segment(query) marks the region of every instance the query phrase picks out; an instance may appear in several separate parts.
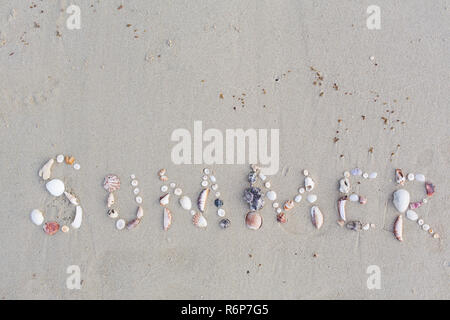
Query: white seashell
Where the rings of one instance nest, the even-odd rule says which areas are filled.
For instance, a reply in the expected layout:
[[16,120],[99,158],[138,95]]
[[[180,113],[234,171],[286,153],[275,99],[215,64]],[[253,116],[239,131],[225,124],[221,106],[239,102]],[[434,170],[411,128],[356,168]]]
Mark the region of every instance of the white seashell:
[[196,211],[194,210],[190,210],[190,214],[193,215],[197,214],[196,213]]
[[206,176],[205,174],[202,178],[202,180],[207,180],[208,178],[207,174]]
[[340,218],[341,221],[346,221],[346,214],[345,209],[346,203],[348,199],[348,198],[346,195],[338,200],[338,211]]
[[343,174],[343,175],[345,178],[349,178],[350,176],[350,172],[349,171],[345,171]]
[[214,183],[217,181],[215,176],[212,175],[209,177],[211,182]]
[[201,183],[201,186],[205,187],[208,186],[208,181],[207,180],[203,180]]
[[164,185],[162,185],[160,189],[162,193],[163,192],[167,192],[168,190],[168,186]]
[[63,181],[62,181],[58,179],[54,179],[48,182],[47,181],[46,187],[49,193],[56,197],[60,196],[64,193],[65,189],[65,185],[64,185]]
[[143,208],[140,206],[139,205],[136,215],[137,219],[142,219],[144,214]]
[[76,163],[73,165],[73,168],[76,170],[80,170],[81,167],[80,164]]
[[216,192],[215,195],[216,198],[219,198],[221,194],[220,192]]
[[36,209],[35,209],[31,212],[30,216],[33,223],[39,226],[40,225],[44,222],[44,218],[43,214],[40,210]]
[[305,188],[307,192],[312,191],[314,189],[315,183],[311,177],[307,176],[304,180]]
[[182,208],[186,210],[191,210],[192,206],[192,202],[190,198],[187,196],[182,196],[179,200],[179,202]]
[[65,233],[69,232],[69,227],[65,225],[64,225],[61,227],[61,231]]
[[217,210],[217,212],[218,216],[223,217],[224,217],[226,213],[224,209],[221,208]]
[[424,175],[422,174],[416,174],[415,179],[420,182],[425,182],[425,180],[426,180]]
[[414,181],[415,179],[415,175],[413,173],[409,173],[407,176],[408,180],[410,181]]
[[340,183],[339,191],[342,193],[349,193],[350,189],[350,182],[348,178],[344,178],[340,180],[339,185]]
[[138,186],[139,183],[138,180],[132,180],[131,183],[132,186],[134,187]]
[[202,213],[205,211],[207,199],[209,194],[209,189],[203,189],[200,193],[198,198],[197,200],[197,204],[199,209]]
[[271,184],[268,180],[265,184],[265,187],[269,189],[271,186]]
[[277,196],[275,191],[269,191],[266,193],[266,197],[271,201],[272,201],[276,200]]
[[71,204],[75,205],[79,205],[79,200],[72,194],[68,192],[64,191],[64,194]]
[[263,181],[265,181],[267,178],[264,174],[260,173],[259,174],[259,178]]
[[277,208],[276,211],[277,213],[281,213],[282,211],[282,209],[281,208]]
[[160,197],[160,204],[161,206],[165,206],[169,204],[170,194],[168,193]]
[[140,190],[139,188],[135,188],[133,191],[134,194],[137,195],[139,194]]
[[211,187],[211,188],[213,191],[217,191],[218,187],[218,184],[213,184]]
[[138,196],[135,198],[136,203],[141,204],[142,204],[143,200],[142,197]]
[[359,196],[356,194],[352,194],[349,196],[349,200],[353,202],[358,202],[359,200]]
[[178,196],[180,196],[182,193],[182,189],[181,188],[177,188],[174,190],[174,194]]
[[306,178],[309,174],[309,171],[305,169],[303,172],[303,174]]
[[131,174],[130,177],[132,180],[136,178],[135,174]]
[[127,227],[128,230],[134,229],[141,221],[141,219],[137,218],[133,220],[128,223],[126,227]]
[[367,223],[362,226],[362,230],[367,231],[370,229],[370,224]]
[[172,182],[172,184],[171,182],[169,186],[171,187],[169,188],[173,188],[172,189],[176,187],[176,183]]
[[373,172],[369,174],[369,178],[371,179],[375,179],[377,176],[378,175],[377,172]]
[[205,228],[207,225],[207,221],[202,214],[198,213],[196,213],[193,217],[193,224],[198,227],[201,228]]
[[404,189],[400,189],[396,191],[395,191],[393,195],[393,203],[395,207],[400,213],[404,213],[408,208],[410,201],[410,195],[408,191]]
[[405,176],[404,175],[402,170],[400,169],[396,169],[395,171],[395,175],[396,183],[402,185],[404,185],[406,180]]
[[279,207],[279,203],[277,202],[275,202],[272,204],[273,208],[278,208]]
[[107,200],[107,207],[110,208],[114,205],[115,201],[115,198],[113,193],[109,193]]
[[210,173],[210,169],[206,168],[204,168],[203,172],[205,173],[203,174],[209,175]]
[[43,180],[47,180],[50,178],[51,174],[51,169],[54,163],[54,159],[53,158],[49,160],[48,161],[39,171],[39,173],[38,173],[41,178],[43,178]]
[[125,220],[124,219],[121,219],[117,220],[116,224],[116,228],[119,230],[121,230],[125,228],[126,224]]
[[76,229],[80,228],[82,221],[83,210],[81,206],[77,206],[75,216],[73,222],[71,224],[72,227]]
[[411,210],[407,210],[406,215],[407,218],[412,221],[416,221],[418,219],[418,215],[415,211]]
[[363,172],[363,178],[366,179],[370,176],[369,175],[366,171],[364,174]]
[[421,227],[424,223],[424,220],[422,219],[418,219],[417,222]]
[[307,196],[307,201],[310,203],[314,203],[317,199],[317,195],[313,194],[311,194]]
[[317,206],[313,206],[311,209],[311,216],[313,225],[318,229],[320,229],[323,224],[323,219],[324,221],[323,215],[321,211]]
[[57,163],[62,163],[64,160],[64,155],[61,154],[57,156],[56,159]]
[[430,228],[430,226],[428,224],[424,224],[423,226],[422,224],[422,228],[424,231],[428,231]]
[[163,227],[164,231],[167,231],[170,227],[172,223],[172,215],[171,211],[167,208],[164,208],[163,213]]
[[294,201],[297,203],[301,202],[302,198],[302,195],[298,194],[300,195],[295,196]]
[[302,186],[301,189],[300,187],[298,191],[301,195],[302,194],[306,191],[305,190]]
[[399,215],[396,220],[394,224],[394,234],[398,241],[403,241],[403,236],[402,238],[403,232],[403,220],[402,215]]

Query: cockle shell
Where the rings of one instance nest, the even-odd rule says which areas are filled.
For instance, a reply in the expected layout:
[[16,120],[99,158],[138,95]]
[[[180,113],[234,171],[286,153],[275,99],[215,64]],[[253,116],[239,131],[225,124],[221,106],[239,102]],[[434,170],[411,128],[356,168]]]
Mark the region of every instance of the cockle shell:
[[79,205],[79,201],[76,196],[70,193],[65,191],[64,194],[71,204],[76,205],[74,206],[78,206]]
[[205,228],[207,225],[207,221],[204,216],[200,213],[196,213],[193,217],[193,221],[192,219],[194,225],[200,228]]
[[262,225],[262,220],[263,222],[262,216],[258,213],[260,212],[252,211],[250,212],[248,212],[246,216],[246,226],[250,229],[254,230],[258,230]]
[[407,209],[410,201],[410,195],[408,191],[404,189],[400,189],[396,191],[395,191],[393,195],[393,203],[395,207],[400,213],[404,213]]
[[345,209],[346,203],[348,199],[348,197],[346,196],[342,197],[338,200],[338,211],[340,218],[341,221],[346,221],[346,214]]
[[203,213],[205,212],[206,204],[209,193],[209,188],[206,188],[201,191],[198,197],[197,203],[199,210]]
[[412,210],[418,209],[419,208],[424,204],[423,201],[416,201],[418,202],[413,202],[409,204],[409,208]]
[[311,209],[311,216],[313,225],[318,229],[319,229],[322,227],[324,218],[323,219],[323,215],[321,211],[318,206],[313,206]]
[[434,194],[435,190],[435,186],[430,182],[425,182],[425,186],[427,194],[427,196],[431,196],[430,197]]
[[398,241],[403,241],[403,236],[402,238],[403,232],[403,220],[402,215],[399,215],[396,220],[394,224],[394,234]]
[[290,210],[294,208],[294,206],[295,206],[293,201],[291,200],[287,200],[284,204],[284,206],[283,206],[285,210]]
[[407,210],[406,215],[407,218],[412,221],[417,221],[418,217],[418,215],[415,211],[411,210]]
[[44,219],[43,213],[39,210],[37,209],[33,209],[30,215],[30,216],[33,223],[39,226],[40,225],[43,223]]
[[110,208],[114,205],[115,201],[115,198],[113,193],[109,193],[107,200],[107,207]]
[[286,223],[287,221],[287,216],[285,212],[281,212],[277,214],[277,221],[281,223]]
[[110,192],[110,193],[120,189],[120,180],[118,176],[113,174],[109,174],[104,178],[104,182],[103,185],[106,191]]
[[48,182],[47,181],[46,187],[49,193],[56,197],[57,197],[61,196],[64,192],[65,191],[65,187],[64,182],[58,179],[54,179]]
[[396,169],[395,171],[395,175],[396,183],[402,185],[404,185],[406,181],[406,177],[404,175],[402,170],[400,169]]
[[134,219],[127,224],[126,228],[129,230],[134,229],[141,221],[141,219],[137,218]]
[[42,177],[43,180],[47,180],[50,178],[51,174],[51,169],[54,163],[54,159],[53,158],[49,160],[48,160],[46,164],[39,170],[39,176]]
[[165,207],[163,211],[163,227],[164,231],[167,231],[170,227],[172,223],[172,215],[171,211],[167,208]]
[[305,188],[307,192],[308,190],[308,192],[313,190],[315,185],[315,183],[311,177],[307,176],[304,180]]
[[339,191],[342,193],[349,193],[350,189],[350,183],[349,179],[345,177],[346,178],[342,178],[339,183],[340,184]]
[[137,211],[136,216],[138,219],[142,219],[144,214],[143,208],[140,206],[139,206]]
[[182,208],[186,210],[190,210],[192,207],[192,203],[191,199],[187,196],[182,196],[179,200],[179,202]]
[[160,197],[160,204],[161,206],[165,206],[169,204],[170,194],[168,193]]
[[60,225],[56,222],[47,222],[49,223],[45,223],[43,228],[45,233],[49,235],[53,235],[59,231]]
[[83,211],[81,206],[76,206],[76,211],[74,219],[72,223],[71,224],[72,227],[76,229],[80,228],[82,221],[82,219]]

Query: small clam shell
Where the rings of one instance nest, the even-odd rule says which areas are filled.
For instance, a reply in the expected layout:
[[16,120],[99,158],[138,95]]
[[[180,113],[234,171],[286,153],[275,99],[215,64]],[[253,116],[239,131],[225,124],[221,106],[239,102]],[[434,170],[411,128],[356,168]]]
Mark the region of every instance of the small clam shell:
[[76,206],[76,211],[74,219],[72,223],[71,224],[72,227],[76,229],[80,228],[82,221],[83,210],[81,206]]
[[57,197],[61,196],[64,192],[65,190],[65,186],[63,182],[64,181],[62,181],[58,179],[54,179],[46,183],[46,187],[49,193],[56,197]]
[[56,159],[57,163],[62,163],[64,160],[64,155],[61,154],[57,156]]
[[104,189],[108,191],[110,193],[120,189],[120,180],[118,176],[114,174],[108,174],[104,179],[103,185]]
[[402,215],[399,215],[396,220],[394,224],[394,234],[398,241],[403,241],[403,236],[402,238],[403,232],[403,220]]
[[295,206],[293,201],[291,200],[287,200],[284,204],[284,210],[288,210],[286,211],[293,209],[294,207]]
[[311,209],[311,216],[313,225],[318,229],[319,229],[322,227],[324,218],[323,219],[323,215],[321,211],[318,206],[313,206]]
[[116,224],[116,228],[119,230],[121,230],[125,228],[126,224],[125,220],[124,219],[121,219],[117,220]]
[[126,227],[127,227],[128,230],[134,229],[141,221],[141,219],[137,218],[134,219],[128,223]]
[[114,205],[115,201],[115,198],[113,193],[109,193],[107,200],[107,207],[110,208]]
[[425,182],[425,189],[426,187],[427,196],[432,196],[434,194],[435,190],[435,186],[430,182]]
[[415,179],[415,175],[413,173],[409,173],[407,176],[407,179],[410,181],[414,181]]
[[346,178],[342,178],[339,182],[340,186],[339,187],[339,191],[342,193],[349,193],[350,189],[350,183],[349,179],[345,177]]
[[168,193],[160,197],[160,204],[161,206],[165,206],[169,204],[170,194]]
[[76,197],[76,196],[70,193],[65,191],[64,194],[71,204],[76,205],[76,206],[79,205],[79,201]]
[[40,210],[36,209],[35,209],[31,212],[30,216],[33,223],[37,225],[41,225],[44,221],[44,217],[42,212]]
[[179,200],[179,202],[182,208],[186,210],[191,210],[192,206],[192,202],[190,198],[187,196],[182,196]]
[[304,180],[305,188],[307,192],[308,190],[308,192],[313,190],[315,185],[315,183],[311,177],[307,176]]
[[407,210],[406,215],[407,218],[412,221],[417,221],[418,217],[418,215],[415,211],[411,210]]
[[220,217],[224,217],[226,213],[224,209],[222,208],[221,208],[217,210],[217,215]]
[[193,221],[192,219],[194,225],[200,228],[205,228],[207,225],[207,221],[204,216],[200,213],[196,213],[193,217]]
[[395,207],[400,213],[404,213],[407,209],[409,204],[410,199],[410,195],[408,191],[404,189],[400,189],[396,191],[395,191],[393,195],[393,203]]
[[348,197],[346,196],[342,197],[338,200],[338,211],[340,218],[341,221],[346,221],[346,214],[345,209],[346,203],[348,199]]
[[59,231],[60,225],[56,222],[47,222],[49,223],[45,223],[43,228],[45,233],[49,235],[53,235]]
[[172,215],[171,211],[167,208],[164,208],[163,213],[163,227],[164,231],[167,231],[170,227],[172,223]]
[[209,193],[209,188],[206,188],[201,191],[198,197],[197,204],[199,209],[202,213],[205,212],[206,204]]
[[46,164],[39,170],[39,175],[43,180],[47,180],[50,178],[51,174],[51,169],[54,163],[54,159],[53,158],[49,160],[48,160]]
[[263,221],[262,217],[258,212],[254,211],[247,213],[246,218],[246,226],[250,229],[254,230],[258,230],[262,225],[262,221]]
[[396,169],[395,172],[395,179],[397,184],[404,185],[406,181],[406,177],[404,175],[402,170],[400,169]]
[[277,221],[284,224],[285,223],[287,222],[287,216],[285,212],[281,212],[277,214]]

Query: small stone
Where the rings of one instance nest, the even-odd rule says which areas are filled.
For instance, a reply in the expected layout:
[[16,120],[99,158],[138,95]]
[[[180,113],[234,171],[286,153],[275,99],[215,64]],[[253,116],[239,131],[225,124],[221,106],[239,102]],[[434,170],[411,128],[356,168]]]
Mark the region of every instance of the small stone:
[[119,230],[121,230],[125,228],[126,224],[125,220],[124,219],[121,219],[117,220],[116,224],[116,228]]
[[371,174],[370,172],[369,178],[371,179],[375,179],[377,176],[377,172],[372,172]]
[[305,177],[309,175],[309,171],[305,169],[303,172],[303,174]]
[[266,188],[270,188],[271,187],[271,183],[270,182],[266,182],[265,185]]
[[225,210],[221,208],[217,210],[217,215],[220,217],[224,217],[226,212],[225,211]]
[[214,202],[215,206],[218,208],[222,207],[223,205],[223,201],[220,199],[216,199]]
[[370,56],[369,58],[372,62],[373,60],[374,62],[375,58],[374,56]]
[[425,182],[425,176],[422,174],[416,174],[415,177],[416,180],[420,182]]
[[169,186],[171,187],[169,188],[173,188],[172,189],[176,187],[176,183],[172,182],[172,184],[171,182]]
[[257,173],[255,171],[251,171],[250,173],[249,171],[248,178],[248,182],[253,185],[256,182],[257,178]]
[[226,229],[227,228],[231,225],[231,221],[228,219],[223,219],[219,221],[219,225],[222,229]]
[[415,211],[411,210],[407,210],[406,215],[407,218],[412,221],[417,221],[418,217],[418,215]]
[[219,187],[218,184],[213,184],[211,187],[211,188],[213,191],[217,191],[218,187]]
[[366,171],[363,175],[363,178],[366,179],[370,176],[369,175]]
[[212,175],[208,178],[210,178],[211,183],[215,183],[216,181],[216,180],[215,176]]
[[264,174],[260,173],[259,176],[262,181],[265,181],[267,178]]
[[57,156],[56,159],[57,163],[63,163],[64,159],[64,155],[61,154]]
[[216,199],[217,198],[221,196],[221,193],[220,192],[216,192],[215,195]]
[[359,168],[355,168],[351,170],[351,175],[356,176],[361,176],[362,174],[362,170]]
[[164,186],[161,186],[160,190],[163,192],[166,192],[168,189],[167,185],[162,185]]
[[73,165],[73,168],[76,170],[80,170],[81,167],[80,164],[76,163]]
[[362,230],[367,231],[370,229],[370,224],[367,223],[362,226]]

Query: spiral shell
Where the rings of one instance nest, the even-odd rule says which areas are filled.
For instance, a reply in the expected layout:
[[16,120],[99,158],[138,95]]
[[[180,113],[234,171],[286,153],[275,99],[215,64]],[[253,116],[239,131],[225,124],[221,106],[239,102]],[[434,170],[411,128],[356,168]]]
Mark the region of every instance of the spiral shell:
[[105,177],[103,185],[106,191],[110,192],[110,193],[120,189],[120,180],[118,176],[113,174],[110,174]]

